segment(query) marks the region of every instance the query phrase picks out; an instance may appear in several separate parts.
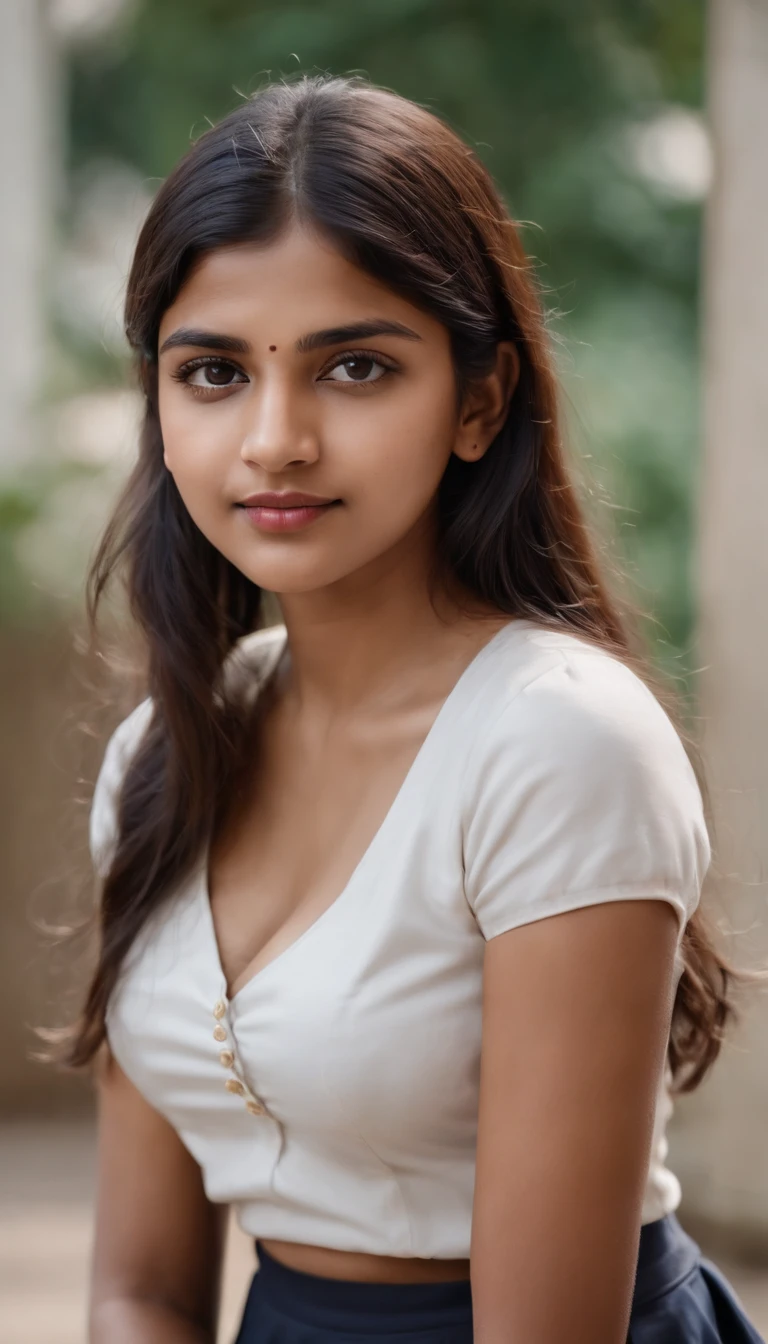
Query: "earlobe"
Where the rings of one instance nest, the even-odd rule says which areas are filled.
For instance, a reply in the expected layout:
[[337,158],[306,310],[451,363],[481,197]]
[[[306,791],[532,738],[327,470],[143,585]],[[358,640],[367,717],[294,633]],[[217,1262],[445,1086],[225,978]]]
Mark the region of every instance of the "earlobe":
[[458,445],[454,448],[454,454],[461,459],[469,462],[478,461],[484,454],[488,445],[483,446],[482,444],[476,442],[466,446]]

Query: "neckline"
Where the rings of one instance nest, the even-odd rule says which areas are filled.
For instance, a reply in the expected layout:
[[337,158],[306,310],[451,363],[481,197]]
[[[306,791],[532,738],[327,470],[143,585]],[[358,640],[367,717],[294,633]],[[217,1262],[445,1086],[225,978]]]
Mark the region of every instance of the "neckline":
[[[205,842],[198,870],[196,888],[220,985],[220,997],[230,1007],[238,1007],[246,996],[257,988],[297,950],[301,944],[328,922],[346,903],[357,886],[363,872],[373,860],[425,764],[443,727],[468,685],[489,656],[510,632],[531,626],[532,622],[524,618],[513,617],[504,624],[474,655],[459,675],[441,704],[405,775],[388,809],[341,891],[295,939],[249,977],[233,994],[229,993],[227,978],[224,972],[210,898],[208,871],[210,841]],[[268,646],[266,666],[260,679],[260,689],[264,686],[280,661],[287,642],[287,628],[283,625],[270,628],[277,637]]]

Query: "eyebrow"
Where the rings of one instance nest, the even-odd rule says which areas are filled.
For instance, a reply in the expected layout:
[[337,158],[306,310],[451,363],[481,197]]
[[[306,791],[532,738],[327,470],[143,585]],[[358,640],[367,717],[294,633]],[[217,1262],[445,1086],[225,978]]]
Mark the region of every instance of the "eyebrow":
[[[417,341],[422,339],[415,331],[398,322],[379,319],[372,319],[325,329],[304,335],[297,340],[294,347],[297,353],[301,354],[329,346],[369,338],[380,335],[391,335]],[[181,327],[167,337],[160,348],[159,355],[170,349],[182,346],[194,346],[234,353],[251,354],[251,346],[246,340],[220,333],[198,329]]]

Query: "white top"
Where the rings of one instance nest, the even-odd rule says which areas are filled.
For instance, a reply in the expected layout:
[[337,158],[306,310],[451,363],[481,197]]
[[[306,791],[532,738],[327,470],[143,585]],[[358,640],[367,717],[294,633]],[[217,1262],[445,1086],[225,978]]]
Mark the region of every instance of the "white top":
[[[480,650],[448,695],[385,819],[341,894],[295,942],[257,972],[229,1001],[217,949],[206,884],[207,854],[150,919],[131,950],[107,1013],[108,1039],[116,1060],[151,1104],[169,1120],[201,1168],[209,1199],[232,1203],[247,1234],[354,1251],[409,1257],[469,1257],[476,1140],[484,941],[519,925],[571,909],[617,899],[663,899],[675,907],[682,928],[697,904],[710,853],[698,784],[680,739],[656,698],[624,663],[571,634],[515,619]],[[118,726],[106,749],[91,812],[91,845],[96,868],[103,872],[114,836],[114,795],[127,759],[149,719],[152,701],[146,699]],[[664,1127],[671,1109],[667,1074],[661,1080],[642,1222],[658,1219],[680,1203],[679,1181],[666,1167]],[[254,691],[274,667],[286,642],[284,625],[242,640],[236,652]]]

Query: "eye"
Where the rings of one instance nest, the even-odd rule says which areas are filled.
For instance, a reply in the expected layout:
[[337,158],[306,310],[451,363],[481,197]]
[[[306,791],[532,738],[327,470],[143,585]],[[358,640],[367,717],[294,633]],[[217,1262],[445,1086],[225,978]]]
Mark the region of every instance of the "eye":
[[362,350],[344,352],[322,377],[321,381],[331,381],[348,385],[362,385],[381,381],[387,374],[395,372],[396,366],[373,352]]
[[[183,365],[172,373],[173,379],[190,387],[194,394],[205,396],[210,393],[234,386],[236,381],[247,382],[246,376],[232,363],[210,356],[202,356]],[[193,375],[201,374],[201,379],[193,382]]]

